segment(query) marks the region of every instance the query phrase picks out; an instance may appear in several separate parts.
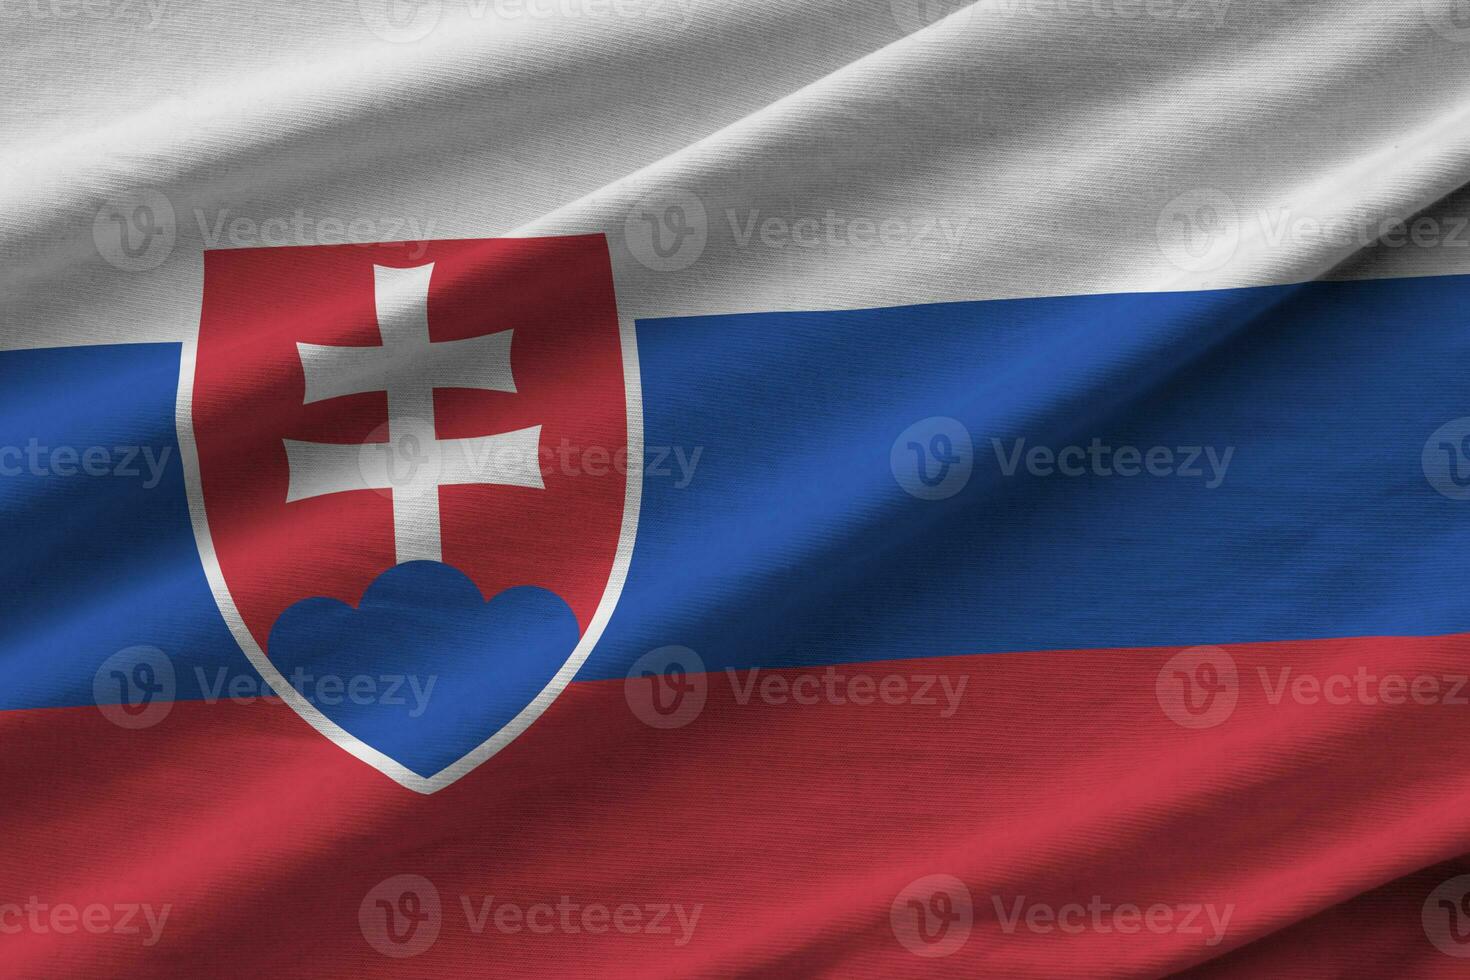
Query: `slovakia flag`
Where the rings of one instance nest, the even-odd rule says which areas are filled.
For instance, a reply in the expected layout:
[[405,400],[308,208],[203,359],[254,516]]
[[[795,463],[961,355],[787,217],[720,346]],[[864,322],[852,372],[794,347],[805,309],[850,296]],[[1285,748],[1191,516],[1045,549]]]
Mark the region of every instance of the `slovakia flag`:
[[301,7],[281,0],[0,0],[0,616],[0,977],[1463,977],[1470,968],[1470,771],[1453,757],[1470,728],[1470,17],[1460,1],[1264,0],[340,0]]

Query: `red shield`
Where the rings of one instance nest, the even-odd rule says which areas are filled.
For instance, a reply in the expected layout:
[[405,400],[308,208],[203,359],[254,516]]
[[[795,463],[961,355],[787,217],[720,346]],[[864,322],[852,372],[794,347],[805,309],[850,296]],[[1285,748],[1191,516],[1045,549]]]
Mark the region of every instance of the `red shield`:
[[[436,559],[465,573],[487,599],[516,586],[535,586],[556,594],[574,613],[583,641],[560,682],[563,687],[591,647],[593,621],[605,621],[620,586],[636,511],[638,466],[628,466],[631,332],[620,329],[606,244],[601,235],[557,238],[231,250],[206,252],[204,297],[197,346],[184,360],[182,442],[193,442],[198,464],[194,493],[201,549],[222,607],[257,666],[302,714],[348,748],[406,783],[412,781],[277,683],[269,663],[271,629],[286,608],[311,596],[355,605],[379,575],[411,559]],[[405,473],[419,494],[407,494]]]

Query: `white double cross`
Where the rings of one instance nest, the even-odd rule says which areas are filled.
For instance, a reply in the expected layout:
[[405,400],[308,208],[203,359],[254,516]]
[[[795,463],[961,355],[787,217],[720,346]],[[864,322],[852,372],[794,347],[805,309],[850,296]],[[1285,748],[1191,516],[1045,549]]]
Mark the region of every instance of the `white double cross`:
[[[447,485],[495,484],[545,489],[539,466],[540,425],[485,437],[440,440],[435,431],[433,393],[436,388],[466,388],[515,393],[510,360],[512,330],[462,340],[433,343],[429,340],[427,309],[432,263],[414,268],[374,267],[375,300],[381,347],[341,347],[297,343],[306,381],[305,404],[370,391],[386,391],[388,406],[388,442],[351,445],[283,440],[290,470],[287,503],[323,495],[370,489],[392,491],[396,562],[442,559],[439,487]],[[406,473],[398,472],[393,457],[401,452],[407,461]]]

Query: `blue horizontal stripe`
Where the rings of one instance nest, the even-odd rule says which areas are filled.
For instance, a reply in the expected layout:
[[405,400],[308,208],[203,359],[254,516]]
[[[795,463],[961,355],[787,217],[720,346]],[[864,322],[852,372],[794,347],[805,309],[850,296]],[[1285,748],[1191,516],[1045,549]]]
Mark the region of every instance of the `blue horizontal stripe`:
[[[638,538],[623,598],[581,678],[621,677],[641,654],[672,643],[695,649],[707,668],[816,665],[967,653],[1449,633],[1470,630],[1470,603],[1461,598],[1470,552],[1470,503],[1437,492],[1420,462],[1426,443],[1445,423],[1470,416],[1470,278],[1451,277],[1207,292],[1030,299],[831,313],[785,313],[641,321],[638,325],[647,464]],[[0,709],[88,703],[106,658],[131,645],[158,646],[173,661],[180,700],[210,696],[222,681],[246,693],[261,683],[222,623],[195,552],[173,425],[178,345],[130,345],[0,353],[0,509],[10,547],[0,566]],[[973,446],[968,477],[943,500],[914,495],[919,455],[937,475],[934,435],[958,432],[916,422],[952,418]],[[24,453],[29,445],[76,448],[74,474],[32,473]],[[138,447],[137,474],[85,475],[83,455],[98,446],[116,470],[123,448]],[[1199,476],[1177,473],[1196,446]],[[151,483],[144,449],[164,462]]]
[[[0,352],[0,513],[7,545],[0,567],[0,709],[88,704],[94,702],[94,680],[109,658],[123,649],[148,645],[166,653],[175,666],[178,699],[201,697],[199,677],[211,684],[221,675],[261,691],[261,682],[225,626],[204,577],[188,512],[174,422],[180,347],[176,344],[98,346]],[[102,691],[111,691],[110,671],[103,671]]]
[[[635,558],[621,604],[583,677],[619,677],[642,652],[671,643],[693,648],[709,667],[802,665],[1001,651],[1181,645],[1362,635],[1430,635],[1470,630],[1470,504],[1437,493],[1420,465],[1423,446],[1442,424],[1470,414],[1470,279],[1456,277],[1275,287],[1214,292],[1029,299],[831,313],[787,313],[659,320],[639,324],[647,445],[703,450],[692,482],[648,476]],[[948,500],[921,500],[903,490],[890,464],[894,440],[911,424],[935,416],[958,419],[975,444],[971,479]],[[1192,446],[1233,453],[1217,487],[1203,451],[1200,476],[1117,475],[1109,459],[1075,477],[1021,465],[1004,474],[1018,440],[1056,452],[1070,446],[1169,450],[1178,470]]]

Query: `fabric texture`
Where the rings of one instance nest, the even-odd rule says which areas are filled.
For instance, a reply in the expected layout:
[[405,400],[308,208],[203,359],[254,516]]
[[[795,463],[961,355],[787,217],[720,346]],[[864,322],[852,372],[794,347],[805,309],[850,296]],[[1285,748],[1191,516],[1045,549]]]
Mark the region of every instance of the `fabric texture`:
[[334,0],[302,6],[267,0],[0,0],[0,508],[7,546],[0,568],[0,976],[1453,977],[1470,964],[1470,783],[1454,752],[1470,732],[1470,605],[1464,597],[1470,497],[1470,17],[1459,0],[976,0]]

